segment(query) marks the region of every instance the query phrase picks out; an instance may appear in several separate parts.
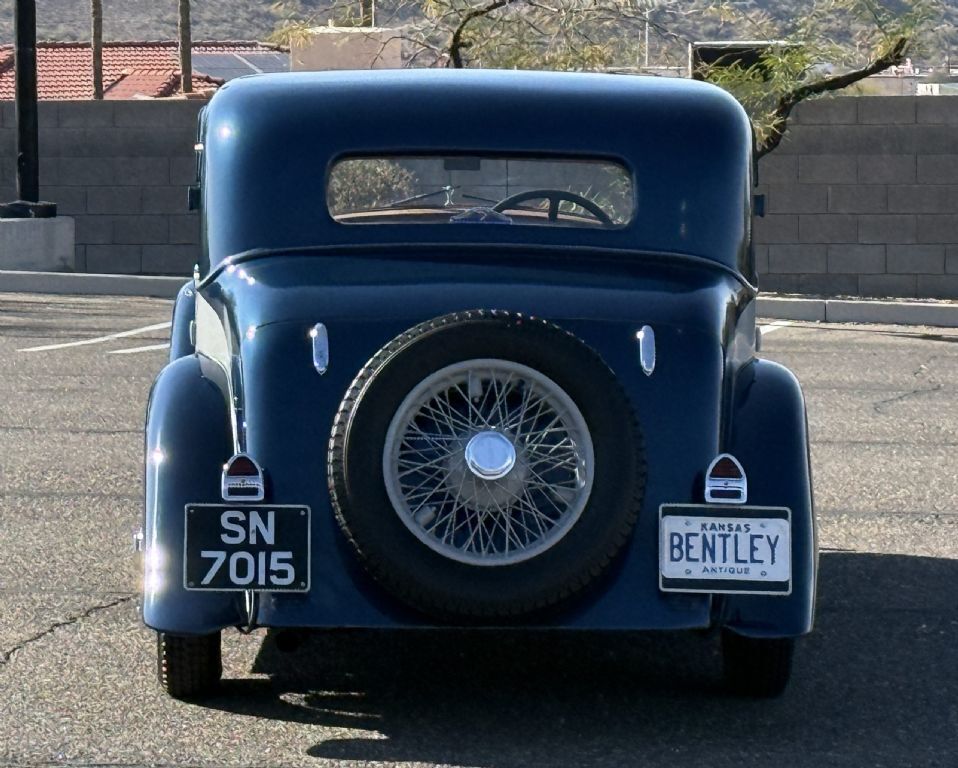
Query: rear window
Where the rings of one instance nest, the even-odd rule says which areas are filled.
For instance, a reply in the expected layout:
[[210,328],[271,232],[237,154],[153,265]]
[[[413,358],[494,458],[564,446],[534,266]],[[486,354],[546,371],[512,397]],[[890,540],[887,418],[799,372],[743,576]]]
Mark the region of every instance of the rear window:
[[635,212],[632,177],[623,165],[605,160],[472,156],[398,156],[354,157],[338,160],[329,172],[326,201],[333,220],[346,224],[422,223],[427,224],[455,224],[470,223],[600,228],[615,228],[629,224]]

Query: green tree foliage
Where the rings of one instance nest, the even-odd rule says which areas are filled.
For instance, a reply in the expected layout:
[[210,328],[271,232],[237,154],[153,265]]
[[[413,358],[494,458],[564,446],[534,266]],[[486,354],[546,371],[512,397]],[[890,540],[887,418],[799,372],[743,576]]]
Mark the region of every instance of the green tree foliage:
[[387,159],[367,158],[341,160],[330,177],[328,196],[330,212],[335,215],[352,211],[376,208],[412,194],[415,178],[411,172],[400,165]]

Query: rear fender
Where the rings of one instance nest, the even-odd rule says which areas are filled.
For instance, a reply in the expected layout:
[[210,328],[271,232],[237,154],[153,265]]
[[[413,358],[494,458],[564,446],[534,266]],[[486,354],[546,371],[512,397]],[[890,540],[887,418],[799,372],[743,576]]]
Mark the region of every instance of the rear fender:
[[769,360],[756,359],[742,368],[737,376],[732,407],[730,436],[727,450],[739,459],[748,477],[748,505],[788,507],[791,511],[792,529],[792,593],[787,597],[742,595],[717,596],[712,606],[716,622],[741,634],[756,637],[780,637],[797,636],[809,632],[813,624],[818,560],[805,404],[798,381],[788,369]]
[[151,391],[146,422],[145,535],[143,618],[146,625],[159,631],[186,634],[203,634],[244,623],[245,605],[242,593],[204,593],[185,590],[183,582],[184,529],[185,505],[194,502],[221,503],[220,477],[223,465],[233,453],[233,440],[229,411],[222,383],[217,381],[220,366],[198,355],[188,355],[168,364],[159,375]]

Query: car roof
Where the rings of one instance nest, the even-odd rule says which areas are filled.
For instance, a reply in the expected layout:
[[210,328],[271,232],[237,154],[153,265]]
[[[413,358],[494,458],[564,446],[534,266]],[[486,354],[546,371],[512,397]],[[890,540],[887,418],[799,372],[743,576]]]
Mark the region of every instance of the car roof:
[[[738,268],[747,234],[748,180],[752,138],[748,119],[740,105],[722,89],[693,80],[606,74],[487,70],[377,70],[256,75],[231,81],[214,96],[204,113],[207,182],[205,205],[214,210],[222,225],[209,228],[211,262],[255,248],[308,247],[311,243],[402,242],[475,236],[478,230],[417,227],[413,234],[403,225],[345,229],[330,218],[325,205],[325,175],[334,159],[344,156],[401,153],[497,153],[614,159],[635,173],[639,211],[632,225],[613,231],[582,231],[585,245],[693,253]],[[496,237],[527,238],[539,245],[568,242],[569,233],[548,233],[545,227],[522,233],[500,231]],[[478,236],[485,242],[494,236],[487,229]]]

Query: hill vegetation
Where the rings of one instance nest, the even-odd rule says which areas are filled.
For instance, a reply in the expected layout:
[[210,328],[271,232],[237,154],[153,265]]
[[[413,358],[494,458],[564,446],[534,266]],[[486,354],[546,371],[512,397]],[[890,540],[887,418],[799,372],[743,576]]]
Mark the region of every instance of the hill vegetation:
[[[651,63],[680,63],[684,56],[683,39],[715,39],[754,38],[756,26],[742,20],[751,17],[769,19],[780,36],[786,37],[810,6],[809,0],[744,0],[727,3],[738,10],[735,20],[714,11],[719,4],[710,0],[691,0],[682,4],[682,13],[667,13],[665,8],[676,5],[669,1],[638,3],[637,7],[662,7],[662,20],[676,37],[670,51],[661,41],[652,45]],[[330,19],[338,22],[350,14],[351,4],[340,2],[338,12],[325,11],[337,0],[194,0],[192,14],[194,40],[262,40],[271,36],[286,19],[309,18],[322,23]],[[109,40],[170,40],[176,37],[176,0],[104,0],[104,39]],[[84,0],[37,0],[38,36],[46,40],[89,40],[89,3]],[[941,0],[940,19],[926,36],[919,57],[923,64],[941,65],[950,54],[958,64],[958,0]],[[393,25],[412,19],[429,0],[377,0],[377,14],[379,23]],[[854,49],[856,32],[839,13],[827,27],[829,36],[837,43]],[[0,5],[0,43],[13,42],[13,0]],[[701,13],[707,8],[713,9],[712,13]],[[357,13],[360,0],[355,0]]]

